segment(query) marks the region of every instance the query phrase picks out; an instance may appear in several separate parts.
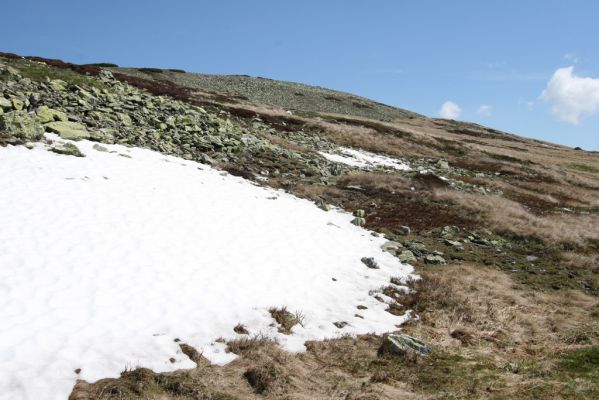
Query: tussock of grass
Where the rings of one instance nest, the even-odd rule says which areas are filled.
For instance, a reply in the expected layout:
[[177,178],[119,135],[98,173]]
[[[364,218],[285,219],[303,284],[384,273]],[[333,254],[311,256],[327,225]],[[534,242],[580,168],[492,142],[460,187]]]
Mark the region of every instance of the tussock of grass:
[[244,337],[227,342],[227,351],[238,355],[242,355],[247,356],[252,353],[260,350],[268,346],[272,346],[276,345],[276,341],[262,334],[258,334],[251,337]]
[[272,307],[269,311],[271,315],[279,325],[279,333],[290,334],[292,333],[292,329],[295,325],[299,325],[303,326],[305,317],[299,310],[294,313],[289,312],[286,307],[278,308]]
[[261,394],[273,390],[275,386],[284,384],[286,380],[284,371],[273,362],[266,362],[254,367],[249,368],[244,372],[244,376],[256,393]]

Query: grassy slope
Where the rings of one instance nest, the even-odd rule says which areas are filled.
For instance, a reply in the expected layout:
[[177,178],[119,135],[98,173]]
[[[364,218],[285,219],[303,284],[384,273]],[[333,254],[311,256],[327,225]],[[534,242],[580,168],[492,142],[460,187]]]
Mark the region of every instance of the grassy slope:
[[[225,78],[177,73],[133,73],[142,80],[130,82],[152,90],[168,91],[191,102],[228,112],[237,126],[244,126],[275,145],[295,150],[303,159],[290,160],[274,157],[269,153],[251,154],[232,165],[222,164],[222,168],[252,179],[262,170],[269,171],[269,185],[283,188],[301,196],[323,200],[351,210],[361,208],[367,211],[367,226],[399,241],[420,240],[429,248],[444,252],[449,266],[431,266],[418,261],[415,266],[423,276],[415,295],[401,296],[389,312],[404,312],[400,303],[415,309],[422,317],[403,328],[435,346],[435,354],[427,359],[380,359],[375,354],[381,338],[343,339],[311,344],[307,355],[286,355],[263,339],[230,345],[243,357],[223,369],[203,364],[196,370],[172,374],[129,371],[120,380],[105,380],[93,385],[79,384],[73,398],[198,398],[217,399],[250,398],[433,398],[596,398],[599,386],[597,354],[599,342],[599,240],[598,224],[599,155],[507,134],[473,124],[424,118],[370,102],[374,110],[350,105],[353,97],[306,86],[244,77]],[[391,155],[430,167],[429,159],[444,158],[453,168],[435,173],[498,193],[485,195],[467,190],[456,190],[432,175],[346,171],[323,182],[309,169],[316,150],[324,146],[345,145]],[[463,252],[443,244],[438,232],[446,225],[456,225],[463,229],[454,239],[463,239],[474,230],[487,238],[507,241],[499,253],[494,246],[465,245]],[[41,79],[46,75],[80,85],[93,85],[95,81],[69,70],[12,62],[30,79]],[[258,395],[248,383],[248,376],[259,377],[265,388]],[[409,225],[413,232],[407,237],[397,234],[400,225]],[[238,81],[223,94],[215,91],[231,79]],[[346,96],[344,108],[324,96]],[[167,86],[154,87],[167,76],[176,75]],[[256,82],[262,89],[244,86],[242,82]],[[311,93],[301,96],[293,94],[300,88]],[[265,95],[268,105],[257,104]],[[294,117],[284,111],[293,107]],[[538,257],[532,262],[525,257]]]

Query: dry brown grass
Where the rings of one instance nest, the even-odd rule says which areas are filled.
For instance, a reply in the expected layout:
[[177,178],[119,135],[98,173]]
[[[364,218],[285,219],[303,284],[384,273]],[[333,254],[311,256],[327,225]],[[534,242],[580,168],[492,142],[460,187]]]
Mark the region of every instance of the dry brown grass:
[[301,153],[308,151],[308,149],[294,142],[278,136],[267,133],[261,133],[263,137],[264,137],[272,143],[276,145],[285,149]]
[[440,156],[440,153],[428,147],[410,140],[378,132],[376,130],[362,126],[327,122],[323,121],[310,121],[309,126],[322,130],[328,139],[342,146],[347,146],[362,149],[372,152],[386,154],[393,157],[402,158],[408,156],[421,156],[425,155]]
[[292,354],[282,351],[275,342],[263,336],[239,339],[228,343],[229,349],[241,357],[223,367],[200,363],[196,369],[163,374],[157,374],[145,369],[125,371],[119,380],[106,379],[93,384],[79,382],[71,399],[211,399],[228,400],[251,399],[279,399],[298,400],[319,399],[358,400],[375,399],[514,398],[586,398],[570,394],[561,396],[564,376],[549,375],[556,355],[574,349],[584,348],[599,343],[599,301],[576,291],[563,291],[550,294],[519,290],[506,274],[480,265],[462,265],[431,269],[421,272],[422,280],[412,282],[413,292],[404,295],[401,302],[415,310],[420,318],[402,327],[404,331],[433,345],[434,351],[430,357],[405,359],[376,356],[383,338],[372,335],[365,335],[354,338],[347,337],[307,343],[307,353]]
[[565,241],[584,243],[586,239],[599,237],[599,217],[592,215],[557,214],[545,217],[538,217],[526,210],[520,203],[497,196],[480,196],[453,190],[440,189],[435,191],[435,195],[438,199],[452,201],[464,207],[482,212],[485,217],[483,223],[490,228],[500,232],[510,232],[519,235],[536,237],[549,242],[554,243]]
[[560,255],[565,259],[566,265],[573,269],[579,269],[588,270],[592,271],[599,272],[599,254],[585,254],[569,252],[564,252]]
[[269,312],[273,318],[279,325],[279,333],[290,334],[292,333],[292,328],[296,325],[304,325],[304,316],[299,310],[293,313],[287,310],[286,306],[279,308],[274,307],[269,309]]
[[408,324],[407,331],[418,337],[425,337],[442,346],[450,347],[467,345],[477,347],[474,351],[484,351],[489,346],[504,349],[504,351],[494,353],[495,357],[513,358],[568,348],[572,343],[572,338],[588,332],[599,332],[599,320],[591,318],[599,308],[599,302],[594,298],[573,290],[550,294],[519,290],[505,273],[477,265],[462,265],[443,271],[426,271],[422,273],[422,279],[411,283],[413,291],[400,300],[407,307],[413,308],[420,317],[421,321]]
[[410,190],[412,184],[410,179],[397,174],[376,173],[366,172],[356,172],[340,177],[336,181],[337,185],[344,186],[354,185],[375,190],[385,190],[391,192],[401,192]]

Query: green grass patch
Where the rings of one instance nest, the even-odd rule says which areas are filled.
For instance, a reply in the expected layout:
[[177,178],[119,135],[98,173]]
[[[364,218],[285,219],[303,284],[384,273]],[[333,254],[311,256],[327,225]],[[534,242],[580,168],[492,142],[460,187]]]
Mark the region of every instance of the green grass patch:
[[47,78],[52,80],[57,79],[63,80],[69,84],[85,87],[86,86],[93,86],[100,89],[108,87],[103,82],[90,76],[81,74],[67,69],[58,68],[41,63],[28,61],[29,60],[12,60],[8,63],[13,67],[16,68],[23,77],[36,81],[45,81]]
[[558,371],[569,374],[578,375],[593,375],[599,383],[599,349],[598,345],[593,347],[580,349],[569,352],[563,355],[561,362],[558,365]]
[[589,165],[583,164],[578,164],[574,163],[569,165],[572,169],[583,172],[592,173],[599,173],[599,169]]

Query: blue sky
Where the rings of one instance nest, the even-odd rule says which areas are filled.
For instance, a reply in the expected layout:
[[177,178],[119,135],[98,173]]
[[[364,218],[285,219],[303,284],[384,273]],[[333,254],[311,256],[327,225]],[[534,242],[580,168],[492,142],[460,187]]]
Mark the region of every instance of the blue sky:
[[522,135],[599,151],[599,1],[585,0],[559,1],[554,0],[450,1],[283,1],[198,1],[66,1],[28,0],[3,3],[3,34],[0,51],[57,58],[78,63],[113,62],[123,66],[143,66],[181,68],[195,72],[252,75],[308,83],[350,92],[431,116],[438,116],[445,102],[444,115],[475,122]]

